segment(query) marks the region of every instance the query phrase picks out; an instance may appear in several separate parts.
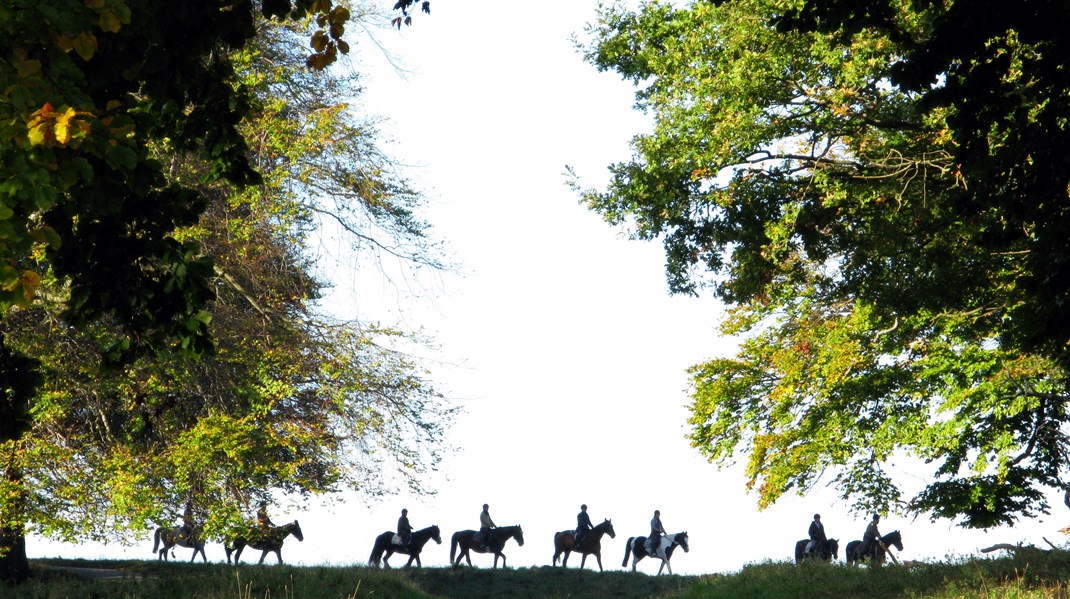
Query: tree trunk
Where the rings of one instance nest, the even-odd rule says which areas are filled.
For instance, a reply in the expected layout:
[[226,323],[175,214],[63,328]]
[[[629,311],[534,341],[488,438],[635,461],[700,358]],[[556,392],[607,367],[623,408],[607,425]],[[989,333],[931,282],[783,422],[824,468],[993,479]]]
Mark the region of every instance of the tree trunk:
[[[2,320],[0,320],[0,443],[11,451],[3,466],[3,475],[9,482],[19,485],[22,479],[21,470],[16,460],[13,442],[17,443],[30,428],[29,405],[40,381],[37,361],[17,352],[13,352],[6,346]],[[9,515],[6,521],[0,515],[0,582],[19,583],[29,578],[30,573],[25,544],[25,529],[20,517],[24,514],[24,498],[20,492],[16,497],[7,496],[8,505],[3,505],[0,512]],[[13,523],[11,515],[17,515]]]
[[0,531],[0,574],[0,582],[11,584],[23,582],[29,578],[30,572],[26,550],[25,535],[22,529],[16,530],[4,526]]

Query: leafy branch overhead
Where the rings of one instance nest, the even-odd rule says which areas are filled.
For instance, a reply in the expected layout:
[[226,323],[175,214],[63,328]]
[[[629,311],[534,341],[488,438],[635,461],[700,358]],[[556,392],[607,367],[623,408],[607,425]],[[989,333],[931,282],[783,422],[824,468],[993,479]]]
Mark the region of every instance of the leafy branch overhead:
[[419,4],[422,11],[426,14],[430,14],[430,0],[398,0],[392,10],[401,10],[402,16],[393,18],[391,24],[400,30],[402,24],[412,26],[412,18],[410,11],[414,5]]
[[1070,95],[1063,71],[1069,42],[1049,26],[1070,16],[1064,3],[1043,0],[966,2],[732,0],[683,6],[649,3],[634,11],[618,5],[603,8],[586,55],[591,63],[635,82],[637,103],[654,116],[652,130],[634,137],[632,160],[610,166],[612,179],[605,189],[584,191],[584,202],[612,224],[629,227],[636,238],[662,240],[671,292],[711,291],[731,308],[722,332],[741,338],[738,353],[697,364],[692,370],[691,442],[712,461],[726,465],[742,457],[760,506],[828,482],[858,511],[904,510],[984,528],[1047,512],[1046,490],[1065,488],[1070,396],[1070,302],[1070,232],[1067,217]]

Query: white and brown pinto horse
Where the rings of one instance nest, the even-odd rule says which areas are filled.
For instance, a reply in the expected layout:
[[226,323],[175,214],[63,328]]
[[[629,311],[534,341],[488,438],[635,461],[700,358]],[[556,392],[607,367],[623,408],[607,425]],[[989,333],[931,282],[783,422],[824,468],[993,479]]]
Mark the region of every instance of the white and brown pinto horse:
[[632,556],[632,571],[636,571],[636,564],[645,557],[660,559],[662,562],[657,575],[661,575],[662,569],[667,568],[670,575],[672,574],[670,562],[671,555],[677,546],[681,547],[685,553],[689,551],[687,531],[654,538],[652,546],[648,548],[647,537],[630,537],[626,544],[626,551],[621,567],[627,566],[628,558]]

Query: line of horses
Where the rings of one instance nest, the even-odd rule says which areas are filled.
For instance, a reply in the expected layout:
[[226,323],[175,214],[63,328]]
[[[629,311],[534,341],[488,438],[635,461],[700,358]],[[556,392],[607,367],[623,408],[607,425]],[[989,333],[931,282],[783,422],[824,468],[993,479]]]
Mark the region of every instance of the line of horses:
[[[493,568],[497,568],[499,557],[506,568],[505,545],[514,538],[519,546],[525,545],[521,525],[492,528],[486,535],[474,530],[461,530],[452,535],[450,547],[450,564],[458,567],[463,559],[472,567],[471,552],[494,554]],[[224,545],[228,563],[238,563],[243,549],[247,547],[262,551],[258,564],[262,564],[269,553],[275,553],[278,563],[282,563],[281,550],[285,539],[292,535],[302,542],[304,537],[297,520],[284,525],[253,529],[226,539]],[[391,530],[376,536],[368,565],[390,568],[389,559],[394,554],[409,555],[406,567],[413,565],[422,566],[420,555],[429,540],[442,544],[440,529],[436,525],[412,532],[407,543],[403,543]],[[569,556],[573,553],[581,554],[581,568],[585,567],[587,557],[593,555],[602,572],[601,541],[605,535],[616,538],[611,520],[607,519],[586,533],[577,544],[574,530],[559,531],[554,536],[553,566],[561,559],[561,566],[566,568]],[[658,575],[665,569],[672,575],[670,559],[677,546],[689,552],[687,531],[652,539],[642,536],[627,539],[622,567],[626,567],[631,557],[633,573],[639,561],[647,557],[661,560]],[[205,541],[202,528],[198,526],[191,529],[185,527],[159,528],[155,529],[153,551],[164,561],[175,546],[193,549],[191,563],[199,553],[206,563],[204,549]],[[871,543],[864,554],[860,550],[862,541],[852,541],[846,545],[845,556],[847,563],[853,565],[868,561],[874,564],[883,564],[888,554],[885,548],[892,546],[903,551],[902,534],[897,530],[881,537],[880,542]],[[804,551],[809,539],[802,539],[795,544],[795,559],[797,564],[806,559],[818,559],[826,562],[838,559],[838,540],[830,539],[817,545],[809,555]]]
[[[900,551],[904,550],[900,531],[896,530],[881,537],[879,542],[870,543],[864,552],[862,550],[862,541],[855,540],[848,543],[845,550],[845,560],[850,565],[856,565],[867,561],[876,565],[882,565],[890,554],[885,549],[890,546],[896,547]],[[828,562],[838,558],[838,540],[832,539],[817,543],[810,554],[805,553],[805,548],[810,539],[804,539],[797,542],[795,546],[795,562],[799,563],[807,559],[816,559]]]
[[[495,527],[485,534],[474,530],[462,530],[453,534],[450,546],[450,565],[459,566],[463,559],[472,567],[471,552],[494,554],[493,567],[497,569],[499,558],[505,568],[507,564],[504,549],[509,539],[513,539],[521,546],[525,545],[521,525]],[[238,563],[243,549],[248,547],[262,551],[258,564],[262,564],[269,553],[275,553],[278,563],[282,563],[281,551],[284,540],[291,535],[303,542],[303,534],[297,520],[286,525],[252,529],[247,533],[227,538],[224,543],[228,563]],[[399,537],[391,531],[384,532],[376,537],[369,560],[369,566],[390,568],[389,559],[394,554],[409,555],[406,567],[413,565],[422,566],[420,556],[426,544],[432,540],[441,545],[441,532],[437,525],[412,532],[407,543],[402,543]],[[559,557],[563,568],[567,566],[568,557],[573,553],[581,554],[581,569],[585,566],[586,558],[593,554],[602,572],[601,539],[605,535],[616,538],[611,521],[607,519],[576,541],[574,531],[567,530],[555,533],[553,563],[556,567]],[[647,557],[661,560],[658,575],[665,569],[671,574],[670,558],[677,546],[689,552],[688,533],[682,532],[649,541],[646,536],[628,538],[622,567],[626,566],[630,556],[634,572],[638,562]],[[158,559],[166,561],[176,546],[193,549],[191,563],[199,553],[203,561],[207,562],[204,550],[205,540],[202,528],[198,526],[191,529],[184,527],[160,527],[155,530],[153,552],[158,554]]]
[[[287,524],[252,529],[245,533],[229,537],[223,542],[228,563],[237,563],[244,548],[248,547],[262,551],[258,564],[262,564],[268,554],[274,552],[277,557],[278,563],[282,563],[281,550],[284,540],[291,535],[303,542],[303,533],[297,520]],[[173,552],[173,548],[177,546],[194,549],[190,562],[194,562],[199,552],[203,561],[208,562],[204,552],[205,540],[202,527],[196,526],[191,529],[184,527],[159,527],[155,530],[153,552],[159,554],[158,559],[166,561],[168,552]]]

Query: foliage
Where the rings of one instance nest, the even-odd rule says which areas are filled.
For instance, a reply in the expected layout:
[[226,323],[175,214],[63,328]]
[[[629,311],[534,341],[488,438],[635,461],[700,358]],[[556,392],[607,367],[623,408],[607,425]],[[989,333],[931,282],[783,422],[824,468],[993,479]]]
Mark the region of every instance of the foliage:
[[402,15],[391,20],[391,24],[399,29],[403,23],[409,27],[412,23],[412,19],[410,12],[414,5],[419,4],[422,11],[427,14],[430,14],[430,0],[398,0],[392,9],[401,11]]
[[[1058,280],[1066,235],[1057,232],[1068,187],[1030,166],[1041,154],[1018,151],[1022,127],[1041,127],[1054,139],[1065,134],[1066,111],[1054,104],[1028,102],[1055,89],[1058,73],[1045,56],[1052,37],[1001,30],[991,45],[968,45],[969,54],[956,55],[951,20],[966,3],[861,3],[883,9],[853,11],[849,3],[832,3],[843,20],[831,24],[819,4],[792,0],[736,0],[681,7],[649,2],[634,12],[618,6],[603,9],[586,57],[602,70],[614,70],[637,84],[637,104],[654,115],[654,131],[634,137],[634,159],[611,167],[612,179],[605,191],[585,190],[584,201],[611,224],[629,226],[636,238],[664,241],[670,291],[694,294],[706,286],[732,307],[722,331],[743,337],[736,357],[713,359],[693,367],[692,443],[711,460],[725,465],[746,452],[749,481],[762,508],[790,491],[805,493],[831,472],[831,482],[858,511],[902,510],[959,519],[965,527],[990,527],[1048,511],[1044,489],[1063,486],[1060,473],[1067,456],[1067,365],[1062,317],[1049,283]],[[911,496],[885,467],[904,458],[933,464],[926,486]],[[966,90],[981,78],[995,87],[980,100]],[[926,44],[938,45],[954,59],[931,63]],[[920,61],[929,66],[928,77],[902,84]],[[987,102],[980,122],[962,120],[980,111],[965,100]],[[855,17],[881,20],[878,27],[856,27]],[[983,126],[986,146],[982,156],[976,136]]]
[[[163,349],[106,369],[107,356],[100,351],[116,333],[109,319],[72,328],[57,316],[58,308],[43,302],[9,313],[9,330],[23,352],[39,360],[46,379],[32,405],[33,427],[17,448],[22,492],[30,496],[19,517],[44,535],[65,539],[129,540],[158,525],[175,525],[188,504],[212,539],[245,524],[254,506],[279,494],[301,497],[352,489],[373,497],[403,484],[416,492],[427,492],[424,476],[440,460],[443,430],[454,414],[431,387],[418,363],[402,351],[423,344],[421,338],[371,323],[337,321],[317,312],[315,304],[325,284],[317,280],[308,245],[319,215],[327,215],[350,233],[356,253],[369,248],[424,266],[441,267],[414,212],[420,197],[390,173],[390,163],[376,148],[374,130],[358,122],[340,97],[356,88],[355,81],[327,72],[315,77],[304,70],[300,36],[292,30],[264,22],[256,39],[230,57],[256,108],[237,126],[261,175],[260,184],[239,190],[224,184],[200,184],[209,165],[192,154],[167,155],[164,146],[154,147],[176,181],[197,189],[210,200],[198,224],[175,231],[183,243],[196,243],[213,257],[215,299],[203,311],[212,328],[216,351],[208,358],[190,362],[181,352]],[[62,289],[46,284],[44,297],[62,297]]]
[[[314,23],[306,66],[323,70],[350,49],[343,38],[350,10],[329,0],[275,0],[177,4],[146,0],[17,0],[0,6],[0,279],[0,413],[8,417],[3,428],[4,478],[0,492],[0,577],[17,581],[27,574],[22,533],[23,475],[13,457],[37,410],[54,411],[50,396],[32,410],[28,403],[41,377],[33,358],[8,346],[5,337],[29,314],[50,313],[42,325],[96,344],[101,351],[75,352],[77,359],[64,367],[85,377],[99,365],[128,365],[160,350],[195,357],[214,351],[206,306],[216,298],[216,267],[191,235],[183,239],[176,231],[195,225],[209,204],[208,186],[244,186],[260,182],[239,125],[252,109],[251,98],[239,80],[231,56],[256,34],[255,16]],[[129,441],[150,429],[137,411],[115,423],[136,430],[104,430],[108,437]],[[129,462],[117,454],[106,466],[127,476],[127,489],[137,492],[149,473],[128,471]],[[175,157],[196,160],[198,181],[175,174]],[[71,468],[87,465],[67,447],[55,447],[40,458],[72,457]],[[121,380],[101,382],[113,393],[124,391]],[[119,493],[116,506],[130,499]]]

